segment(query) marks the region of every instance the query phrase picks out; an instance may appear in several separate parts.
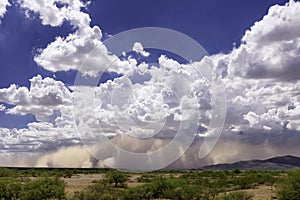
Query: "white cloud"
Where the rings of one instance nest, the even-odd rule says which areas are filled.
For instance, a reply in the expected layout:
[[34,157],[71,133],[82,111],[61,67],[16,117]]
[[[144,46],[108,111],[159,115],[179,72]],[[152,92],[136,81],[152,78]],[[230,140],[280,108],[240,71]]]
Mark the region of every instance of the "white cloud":
[[300,127],[299,123],[300,125],[300,120],[296,120],[291,122],[290,121],[287,125],[287,128],[291,130],[293,130],[300,131]]
[[2,104],[0,104],[0,111],[5,111],[6,109],[6,107]]
[[[75,28],[75,32],[70,34],[64,38],[59,36],[44,49],[39,49],[39,52],[34,59],[37,64],[45,69],[53,72],[75,70],[81,71],[84,75],[97,76],[99,72],[104,71],[111,63],[115,68],[109,68],[113,71],[121,74],[132,70],[134,64],[129,61],[120,61],[117,56],[111,55],[101,41],[102,33],[98,26],[90,27],[91,20],[89,15],[80,9],[87,6],[79,0],[70,1],[66,0],[61,1],[49,0],[51,1],[27,0],[20,0],[22,7],[26,9],[29,12],[38,13],[43,25],[61,26],[64,21],[68,21]],[[89,63],[82,64],[88,54],[89,56]],[[59,3],[62,6],[58,6]]]
[[0,100],[3,102],[10,104],[27,104],[29,100],[29,92],[27,88],[23,87],[19,88],[14,84],[8,88],[4,88],[0,89]]
[[246,78],[286,80],[295,80],[300,78],[299,68],[300,64],[300,14],[300,2],[295,2],[292,0],[290,2],[283,6],[276,5],[271,7],[267,15],[260,21],[255,23],[245,34],[242,40],[244,44],[243,44],[232,52],[229,56],[227,62],[230,67],[229,73],[235,76],[240,76]]
[[38,75],[30,79],[31,84],[30,89],[23,87],[17,87],[16,85],[12,85],[8,88],[4,88],[0,89],[0,101],[9,104],[14,105],[14,107],[5,110],[8,114],[17,114],[21,115],[30,114],[34,114],[38,120],[51,120],[56,115],[60,115],[62,110],[67,109],[65,108],[72,105],[72,95],[70,91],[66,88],[62,82],[53,80],[52,78],[43,78],[39,75]]
[[[77,31],[74,33],[70,34],[65,38],[57,37],[54,42],[50,43],[45,49],[41,50],[40,54],[35,57],[37,64],[50,71],[55,72],[59,71],[78,70],[85,57],[98,45],[102,50],[96,60],[98,68],[103,65],[107,65],[114,60],[114,57],[108,55],[107,49],[105,48],[99,40],[100,40],[102,36],[101,31],[97,26],[93,28],[86,28],[84,32]],[[94,70],[87,70],[88,72]]]
[[139,42],[135,42],[132,50],[137,53],[141,54],[142,56],[146,57],[150,56],[150,53],[145,51],[141,43]]
[[[95,77],[101,72],[105,72],[107,68],[111,72],[115,72],[121,74],[129,73],[136,68],[136,60],[129,58],[128,60],[122,61],[116,56],[109,53],[107,49],[100,40],[102,35],[100,30],[96,25],[92,28],[88,27],[83,30],[78,30],[74,33],[69,34],[66,38],[57,37],[55,41],[49,44],[45,49],[41,50],[40,54],[36,56],[34,60],[37,64],[50,71],[54,72],[61,71],[76,70],[81,71],[83,75],[87,75]],[[85,60],[88,54],[89,59]]]
[[228,126],[232,126],[231,129],[236,130],[245,131],[253,129],[258,131],[263,129],[267,130],[271,130],[275,133],[279,133],[284,131],[288,123],[293,123],[299,119],[299,97],[298,99],[299,88],[298,84],[287,82],[273,82],[267,81],[236,78],[225,80],[227,101],[227,117],[226,122]]
[[45,122],[36,122],[28,124],[28,128],[20,129],[12,129],[0,128],[0,150],[6,150],[12,152],[20,152],[18,151],[27,152],[34,152],[51,151],[57,149],[58,146],[67,146],[77,144],[81,141],[78,138],[78,137],[73,128],[69,128],[63,127],[65,128],[54,127],[53,124]]
[[12,108],[6,108],[5,113],[19,115],[31,114],[35,115],[37,122],[27,124],[27,128],[15,129],[0,128],[0,150],[5,150],[11,152],[33,152],[50,151],[54,150],[59,146],[66,146],[79,143],[78,137],[73,127],[73,106],[72,101],[73,95],[65,86],[62,82],[49,78],[43,78],[39,75],[38,75],[30,79],[31,84],[29,89],[25,87],[17,87],[16,85],[12,85],[8,88],[4,88],[0,89],[0,101],[13,106]]
[[45,25],[57,26],[61,26],[65,20],[70,21],[73,26],[77,28],[81,28],[88,27],[91,20],[88,14],[81,12],[81,8],[86,7],[86,5],[79,0],[50,0],[45,1],[33,0],[18,0],[22,7],[25,8],[29,12],[33,12],[39,14],[39,18],[42,20],[42,24]]
[[[200,115],[203,125],[208,126],[209,120],[209,112],[211,109],[211,101],[209,97],[209,84],[203,79],[198,80],[200,74],[196,72],[192,65],[181,65],[177,62],[162,56],[159,61],[160,67],[152,66],[146,67],[140,75],[148,77],[148,80],[144,82],[131,82],[135,74],[129,74],[101,84],[95,91],[95,96],[93,92],[89,95],[88,88],[78,88],[73,90],[78,91],[77,98],[87,98],[83,108],[80,110],[80,106],[75,105],[79,109],[78,114],[78,124],[84,124],[86,123],[93,124],[97,127],[107,127],[107,133],[115,132],[117,134],[125,132],[127,134],[140,137],[148,137],[160,132],[164,134],[167,132],[173,132],[181,121],[188,121]],[[91,105],[96,107],[90,109]]]
[[268,13],[262,20],[255,23],[245,34],[242,40],[243,44],[228,54],[219,54],[207,57],[195,66],[203,66],[207,65],[214,69],[211,73],[213,78],[217,77],[221,77],[225,83],[227,100],[227,116],[225,128],[236,131],[244,131],[258,130],[272,131],[275,133],[281,133],[288,129],[297,131],[298,127],[295,125],[299,119],[299,82],[300,76],[299,72],[300,60],[300,29],[299,24],[300,2],[291,1],[285,5],[281,6],[276,5],[270,8]]
[[[11,5],[9,1],[7,0],[1,0],[0,3],[0,19],[4,17],[4,16],[7,11],[7,7]],[[1,24],[1,19],[0,22]]]

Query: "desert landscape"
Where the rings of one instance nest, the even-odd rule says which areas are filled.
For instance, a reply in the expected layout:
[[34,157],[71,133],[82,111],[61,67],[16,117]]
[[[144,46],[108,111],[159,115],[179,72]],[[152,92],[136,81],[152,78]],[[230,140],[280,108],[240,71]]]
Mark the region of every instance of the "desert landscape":
[[[299,158],[290,156],[272,158],[267,160],[253,160],[227,164],[208,166],[200,169],[186,170],[165,170],[149,172],[130,172],[108,169],[89,169],[37,168],[33,169],[19,168],[0,168],[0,199],[11,200],[61,199],[72,200],[118,199],[122,200],[149,199],[169,199],[230,200],[267,200],[274,199],[283,200],[300,199],[300,170],[296,168],[299,163]],[[262,170],[258,170],[259,166]]]

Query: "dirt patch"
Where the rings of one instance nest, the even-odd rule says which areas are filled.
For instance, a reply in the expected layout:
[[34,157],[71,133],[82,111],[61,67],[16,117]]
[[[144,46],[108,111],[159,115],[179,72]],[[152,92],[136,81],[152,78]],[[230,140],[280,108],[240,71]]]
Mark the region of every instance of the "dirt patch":
[[136,187],[144,184],[145,183],[138,182],[138,178],[142,177],[140,176],[142,175],[134,174],[132,176],[131,174],[128,178],[127,185],[129,188],[134,187]]
[[64,180],[66,184],[65,190],[67,194],[67,195],[71,195],[76,191],[80,191],[85,189],[95,181],[97,181],[103,179],[104,175],[102,174],[87,174],[89,175],[83,174],[77,174],[79,175],[75,175],[70,178],[62,178],[62,180]]
[[265,185],[260,185],[252,189],[237,190],[233,190],[229,192],[221,193],[217,196],[222,196],[226,194],[228,194],[234,192],[245,192],[253,195],[252,200],[266,200],[277,199],[276,196],[276,190],[275,186]]
[[254,194],[253,199],[254,200],[265,200],[276,199],[276,193],[275,186],[263,185],[261,185],[254,189],[252,189],[246,190],[249,192],[253,194]]

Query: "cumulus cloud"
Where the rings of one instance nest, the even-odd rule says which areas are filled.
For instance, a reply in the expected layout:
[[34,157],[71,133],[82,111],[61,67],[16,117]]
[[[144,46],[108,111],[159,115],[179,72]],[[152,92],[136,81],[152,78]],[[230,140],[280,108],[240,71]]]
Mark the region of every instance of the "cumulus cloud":
[[31,85],[29,89],[25,87],[19,87],[13,84],[8,88],[4,88],[0,89],[0,101],[9,104],[14,105],[14,107],[6,110],[7,113],[12,114],[17,114],[21,115],[32,114],[36,115],[37,119],[45,119],[53,115],[55,110],[62,111],[63,107],[72,105],[72,95],[70,91],[66,88],[62,82],[53,80],[52,78],[47,78],[43,79],[40,75],[38,75],[30,79]]
[[141,54],[142,56],[146,57],[150,56],[150,53],[145,51],[141,43],[139,42],[135,42],[132,50],[137,53]]
[[[69,34],[66,38],[57,37],[54,42],[50,43],[45,49],[41,50],[40,49],[41,53],[34,58],[37,64],[48,70],[53,72],[62,71],[75,70],[79,70],[80,66],[84,59],[97,45],[103,44],[99,41],[102,36],[100,29],[97,27],[93,28],[87,28],[83,31],[77,31],[74,33]],[[97,60],[97,64],[98,68],[103,65],[106,66],[114,60],[114,56],[109,56],[106,48],[102,45],[102,51]],[[92,70],[87,70],[86,74],[87,73],[92,73]]]
[[0,19],[4,17],[4,16],[7,11],[7,7],[9,7],[11,5],[9,1],[7,0],[2,0],[0,3]]
[[[148,137],[161,131],[165,132],[169,129],[176,127],[183,121],[188,121],[194,118],[199,112],[202,124],[208,126],[210,116],[209,113],[212,107],[209,92],[209,83],[204,79],[199,79],[200,73],[191,65],[181,65],[177,62],[166,57],[162,56],[159,60],[159,67],[153,66],[149,66],[138,76],[145,76],[149,79],[141,83],[132,81],[139,72],[137,69],[135,73],[101,83],[92,93],[88,92],[86,87],[75,87],[75,103],[78,99],[78,105],[76,104],[77,109],[79,109],[78,116],[79,122],[86,123],[87,118],[92,120],[92,115],[103,126],[107,126],[111,127],[109,132],[124,132],[130,135],[142,137]],[[86,100],[84,107],[80,110],[81,97]],[[89,108],[91,104],[95,108]]]
[[39,74],[31,79],[30,78],[31,85],[29,89],[25,87],[17,87],[16,85],[12,85],[8,88],[4,88],[0,89],[0,101],[13,106],[5,110],[6,114],[20,115],[33,114],[38,122],[28,123],[27,128],[19,129],[11,129],[1,128],[0,131],[2,148],[12,151],[25,151],[35,152],[51,150],[55,149],[59,146],[77,144],[79,141],[77,134],[73,127],[73,114],[72,93],[66,88],[62,82],[49,78],[43,78]]
[[262,129],[269,129],[278,133],[284,131],[289,123],[293,123],[298,120],[299,112],[299,97],[298,99],[299,89],[298,85],[290,82],[273,82],[253,80],[233,79],[229,79],[225,82],[227,85],[227,101],[228,99],[227,108],[227,124],[232,125],[231,129],[236,129],[235,124],[240,127],[237,131],[244,131],[248,128],[259,130]]
[[[82,8],[86,7],[89,3],[85,4],[79,0],[71,1],[55,1],[55,0],[39,2],[39,1],[20,0],[21,6],[26,9],[27,13],[33,12],[38,13],[43,25],[61,26],[64,21],[69,21],[76,31],[65,37],[58,37],[44,49],[39,49],[39,52],[34,59],[37,64],[45,69],[53,72],[74,70],[81,71],[84,75],[97,76],[99,72],[105,71],[108,66],[113,64],[115,67],[110,70],[121,74],[131,70],[132,66],[129,60],[123,62],[116,56],[111,54],[103,44],[101,41],[102,33],[98,26],[90,26],[91,19],[89,15],[83,12]],[[91,62],[82,64],[87,55],[94,58],[89,60]]]
[[31,14],[29,13],[32,12],[39,14],[39,18],[42,20],[42,24],[45,25],[57,26],[61,26],[64,21],[70,21],[73,26],[79,28],[88,27],[91,20],[88,14],[81,12],[81,9],[88,6],[79,0],[71,0],[73,1],[65,0],[51,0],[47,1],[31,0],[17,0],[23,8],[27,10],[27,14]]
[[257,22],[247,31],[242,39],[243,44],[228,55],[227,62],[230,67],[229,72],[234,76],[239,76],[244,78],[267,79],[284,80],[292,81],[300,78],[299,68],[300,64],[300,24],[299,26],[300,17],[298,13],[300,12],[300,3],[292,0],[284,6],[275,5],[270,8],[267,15],[260,21]]
[[71,145],[78,144],[78,137],[73,128],[65,128],[54,127],[52,124],[44,122],[33,122],[35,123],[28,124],[28,128],[20,129],[11,129],[0,128],[1,136],[2,136],[1,141],[2,146],[1,150],[6,150],[10,152],[38,152],[49,151],[54,150],[58,148],[58,146],[67,146]]
[[271,131],[275,134],[284,132],[288,129],[298,131],[297,123],[299,115],[299,69],[300,64],[299,61],[300,56],[299,51],[299,16],[300,2],[291,1],[283,6],[276,5],[271,7],[268,13],[262,20],[255,23],[243,36],[241,45],[228,54],[220,54],[209,56],[195,65],[209,65],[213,69],[212,74],[212,78],[218,77],[222,79],[226,87],[227,105],[227,115],[225,129],[238,132],[246,132],[252,130],[259,130]]

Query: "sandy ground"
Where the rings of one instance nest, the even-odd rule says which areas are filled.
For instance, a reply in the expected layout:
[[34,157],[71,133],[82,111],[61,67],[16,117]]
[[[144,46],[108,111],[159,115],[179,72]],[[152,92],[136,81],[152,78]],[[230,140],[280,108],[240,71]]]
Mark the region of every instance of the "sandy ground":
[[91,185],[93,181],[97,181],[101,179],[103,179],[103,174],[87,174],[89,175],[81,174],[77,174],[79,175],[75,175],[70,178],[62,178],[62,180],[64,180],[66,184],[66,188],[65,188],[67,195],[71,195],[72,194],[76,191],[80,191],[86,188],[90,185]]
[[254,194],[253,199],[254,200],[265,200],[276,199],[276,191],[274,186],[262,185],[257,187],[254,189],[249,189],[244,191],[249,192],[253,194]]
[[232,191],[230,192],[226,192],[226,194],[233,192],[236,192],[241,191],[249,193],[253,195],[252,200],[268,200],[277,199],[276,197],[276,193],[275,186],[265,185],[260,185],[255,188],[251,189],[239,190]]

